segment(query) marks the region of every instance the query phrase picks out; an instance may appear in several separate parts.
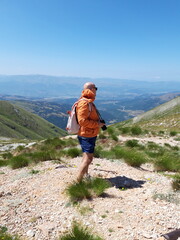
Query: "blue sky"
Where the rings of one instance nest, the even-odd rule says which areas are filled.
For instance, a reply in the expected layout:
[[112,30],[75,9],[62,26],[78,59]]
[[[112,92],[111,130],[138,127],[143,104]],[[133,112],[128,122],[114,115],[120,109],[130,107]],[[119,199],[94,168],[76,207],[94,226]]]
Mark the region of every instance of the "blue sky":
[[0,74],[42,74],[58,76],[71,76],[101,78],[99,77],[157,81],[158,80],[176,80],[180,81],[180,0],[0,0]]

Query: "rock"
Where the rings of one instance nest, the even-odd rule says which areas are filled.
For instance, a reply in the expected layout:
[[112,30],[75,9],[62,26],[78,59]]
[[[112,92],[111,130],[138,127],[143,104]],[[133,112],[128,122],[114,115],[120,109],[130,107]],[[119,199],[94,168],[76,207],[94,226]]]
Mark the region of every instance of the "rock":
[[35,236],[35,232],[32,230],[28,230],[26,234],[28,237],[34,237]]

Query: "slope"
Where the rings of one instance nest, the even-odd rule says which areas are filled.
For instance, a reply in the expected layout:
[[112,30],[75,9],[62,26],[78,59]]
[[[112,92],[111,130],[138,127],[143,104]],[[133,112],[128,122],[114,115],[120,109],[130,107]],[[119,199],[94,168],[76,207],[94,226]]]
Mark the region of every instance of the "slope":
[[14,138],[40,139],[41,139],[58,136],[62,136],[66,135],[66,132],[45,120],[34,114],[28,112],[6,101],[0,101],[0,136]]
[[114,125],[117,126],[127,126],[138,125],[143,128],[147,128],[153,130],[159,130],[178,131],[180,130],[180,97],[177,97],[172,100],[165,103],[144,113],[137,116],[132,119],[116,124]]

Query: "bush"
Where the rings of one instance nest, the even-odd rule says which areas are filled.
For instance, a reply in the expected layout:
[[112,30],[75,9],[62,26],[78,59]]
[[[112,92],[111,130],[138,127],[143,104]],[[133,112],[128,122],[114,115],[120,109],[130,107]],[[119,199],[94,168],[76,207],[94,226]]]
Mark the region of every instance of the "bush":
[[13,236],[11,236],[11,235],[7,233],[7,228],[5,227],[0,226],[0,240],[20,240],[20,239],[17,235]]
[[141,128],[137,126],[133,127],[131,129],[132,134],[135,135],[140,135],[142,132]]
[[98,139],[106,139],[107,137],[102,133],[100,133],[98,137],[100,138]]
[[0,160],[0,167],[3,167],[8,165],[8,161],[6,160]]
[[170,134],[170,136],[176,136],[177,134],[177,132],[175,131],[171,131]]
[[108,127],[107,130],[108,134],[110,135],[114,134],[114,128],[110,127]]
[[2,155],[3,159],[9,159],[13,157],[12,153],[8,152],[7,153],[3,153]]
[[[49,148],[52,149],[50,148],[56,149],[60,149],[67,144],[66,143],[66,142],[62,140],[57,137],[56,138],[50,139],[50,138],[46,140],[45,140],[44,144],[49,146],[48,147]],[[47,148],[47,146],[45,147]]]
[[53,151],[40,151],[34,152],[26,156],[29,156],[31,160],[32,161],[36,163],[43,161],[46,161],[53,160],[57,159],[56,155],[58,154],[56,152],[52,150]]
[[125,127],[120,129],[122,134],[126,134],[130,132],[132,130],[128,127]]
[[173,190],[175,191],[179,191],[180,189],[180,174],[176,174],[174,177],[172,184]]
[[95,235],[91,234],[87,227],[82,227],[79,223],[75,222],[73,223],[75,224],[73,224],[71,232],[66,234],[58,239],[61,240],[104,240],[98,236],[93,236]]
[[148,142],[147,146],[148,148],[148,149],[152,150],[156,150],[161,148],[159,145],[153,142]]
[[95,196],[99,196],[103,194],[105,190],[106,189],[110,187],[110,183],[107,181],[103,179],[99,178],[94,178],[92,179],[84,180],[80,182],[77,182],[72,184],[67,187],[66,192],[72,202],[75,203],[78,201],[80,201],[83,199],[89,199]]
[[125,145],[128,147],[129,147],[133,148],[138,146],[138,140],[134,139],[126,141]]
[[145,155],[143,153],[133,150],[134,151],[129,151],[129,149],[119,147],[115,147],[114,149],[115,155],[117,159],[119,158],[123,158],[126,163],[131,166],[136,167],[140,167],[143,163],[147,162]]
[[74,158],[80,155],[81,154],[81,150],[77,148],[70,148],[72,149],[68,149],[66,153],[66,155],[71,157]]
[[28,158],[27,157],[23,155],[19,155],[19,156],[12,157],[9,161],[9,165],[13,168],[12,169],[22,168],[28,166],[29,162]]
[[118,141],[118,137],[114,134],[112,134],[111,137],[114,141]]
[[161,131],[160,129],[159,134],[163,135],[165,133],[162,129]]
[[178,172],[180,171],[180,167],[179,156],[174,154],[170,152],[166,152],[166,153],[157,159],[154,163],[155,169],[158,171],[171,171]]

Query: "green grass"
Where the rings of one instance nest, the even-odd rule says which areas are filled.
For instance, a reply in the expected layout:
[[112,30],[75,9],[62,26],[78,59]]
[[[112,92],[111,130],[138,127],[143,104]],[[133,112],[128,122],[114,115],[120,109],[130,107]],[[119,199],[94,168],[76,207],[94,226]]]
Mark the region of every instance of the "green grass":
[[71,148],[66,151],[66,156],[71,156],[69,157],[74,158],[80,155],[82,152],[80,149],[76,148]]
[[87,227],[82,227],[80,223],[75,222],[72,227],[71,231],[58,239],[61,240],[104,240],[101,237],[93,235]]
[[142,134],[142,129],[138,126],[133,126],[131,129],[131,133],[134,135],[138,135]]
[[178,134],[177,131],[170,131],[170,136],[176,136]]
[[0,226],[0,240],[20,240],[20,239],[17,235],[13,235],[13,236],[8,233],[7,232],[7,228],[2,226]]
[[19,156],[12,157],[9,161],[9,165],[10,165],[12,169],[22,168],[28,166],[29,162],[29,159],[23,155],[19,155]]
[[30,139],[35,139],[39,140],[44,139],[50,137],[60,136],[64,136],[68,134],[63,130],[59,128],[40,117],[14,105],[7,101],[0,101],[0,122],[1,136],[7,137],[9,138]]
[[136,167],[140,167],[143,163],[147,162],[147,158],[145,154],[139,151],[134,150],[134,149],[130,151],[129,149],[124,147],[117,146],[110,151],[113,151],[115,153],[116,159],[119,159],[123,158],[126,163],[131,166]]
[[128,148],[129,147],[133,148],[138,146],[138,140],[134,139],[130,140],[129,140],[125,142],[125,144]]
[[8,166],[9,162],[6,160],[0,160],[0,167]]
[[106,189],[110,187],[110,183],[107,181],[103,179],[99,178],[94,178],[91,180],[84,180],[80,182],[76,182],[72,184],[71,184],[66,188],[66,192],[69,197],[71,201],[71,202],[75,203],[84,199],[88,199],[102,195]]
[[172,187],[174,191],[179,191],[180,189],[180,174],[176,174],[175,176],[174,174],[174,178],[172,183]]
[[158,171],[165,171],[180,172],[180,163],[179,156],[174,154],[175,153],[169,152],[165,152],[165,154],[156,159],[154,163],[155,169]]

